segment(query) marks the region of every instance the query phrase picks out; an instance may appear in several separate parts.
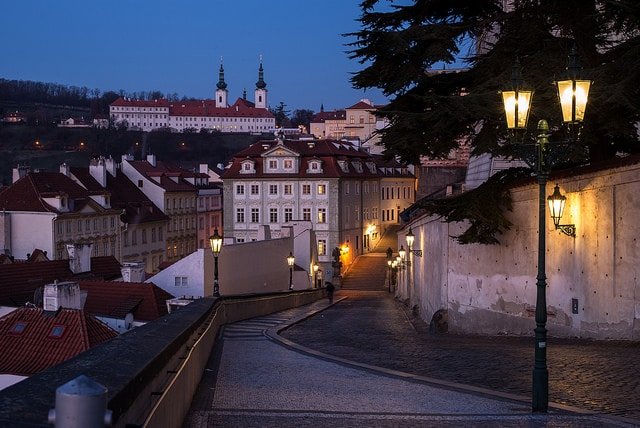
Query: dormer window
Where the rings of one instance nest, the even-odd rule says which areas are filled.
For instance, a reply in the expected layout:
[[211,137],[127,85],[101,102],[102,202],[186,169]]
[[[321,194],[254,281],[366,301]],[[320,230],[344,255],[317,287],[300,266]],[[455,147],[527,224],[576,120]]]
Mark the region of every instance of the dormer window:
[[268,162],[268,167],[270,170],[274,170],[277,169],[278,165],[277,160],[275,159],[270,159]]
[[289,170],[293,169],[293,160],[289,159],[285,159],[284,162],[284,168],[285,170]]
[[360,162],[353,162],[353,165],[355,169],[358,173],[362,173],[363,172],[362,163]]
[[254,161],[250,160],[245,160],[247,161],[243,161],[241,165],[241,169],[240,173],[243,174],[251,174],[255,173],[255,165]]
[[346,161],[338,161],[338,164],[343,173],[347,173],[349,172],[348,165]]
[[323,172],[322,168],[322,164],[320,160],[313,160],[309,162],[307,172],[310,173],[321,173]]

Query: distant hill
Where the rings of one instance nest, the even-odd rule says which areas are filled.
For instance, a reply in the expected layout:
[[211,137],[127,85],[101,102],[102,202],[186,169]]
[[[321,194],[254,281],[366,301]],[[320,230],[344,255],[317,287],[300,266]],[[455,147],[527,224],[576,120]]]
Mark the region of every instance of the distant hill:
[[109,129],[79,128],[61,128],[49,126],[39,126],[0,124],[0,181],[10,185],[12,169],[19,164],[28,165],[34,169],[58,170],[60,163],[65,162],[73,166],[88,166],[90,158],[101,155],[120,159],[123,154],[132,153],[138,160],[149,154],[155,154],[159,160],[171,161],[193,165],[197,163],[207,163],[212,166],[220,163],[225,164],[230,160],[233,154],[264,138],[273,138],[272,133],[261,136],[235,133],[196,133],[144,132]]

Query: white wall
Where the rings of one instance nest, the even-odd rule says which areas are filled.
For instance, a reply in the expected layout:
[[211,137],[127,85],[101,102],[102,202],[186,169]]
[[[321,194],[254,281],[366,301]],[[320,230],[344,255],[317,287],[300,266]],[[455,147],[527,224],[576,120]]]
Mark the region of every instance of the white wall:
[[55,254],[55,250],[53,242],[53,219],[57,216],[53,213],[43,213],[11,212],[11,254],[18,259],[24,259],[37,248],[47,252],[47,253],[52,260]]
[[[577,238],[569,237],[555,230],[547,210],[546,247],[546,262],[548,321],[547,326],[551,335],[640,340],[640,247],[635,239],[640,235],[640,202],[637,197],[640,192],[640,164],[559,179],[561,190],[567,197],[566,212],[562,223],[576,224]],[[400,297],[419,307],[422,318],[429,322],[437,309],[447,309],[450,331],[487,334],[532,334],[535,314],[538,241],[538,185],[533,184],[512,189],[513,211],[506,214],[514,226],[499,238],[501,245],[460,245],[449,237],[461,234],[466,229],[466,224],[446,224],[435,218],[422,217],[410,224],[416,237],[414,247],[425,252],[424,258],[414,257],[413,274],[414,287],[399,288]],[[572,299],[578,299],[578,313],[572,313]],[[551,195],[555,182],[550,180],[546,193]],[[402,231],[398,242],[406,244]]]

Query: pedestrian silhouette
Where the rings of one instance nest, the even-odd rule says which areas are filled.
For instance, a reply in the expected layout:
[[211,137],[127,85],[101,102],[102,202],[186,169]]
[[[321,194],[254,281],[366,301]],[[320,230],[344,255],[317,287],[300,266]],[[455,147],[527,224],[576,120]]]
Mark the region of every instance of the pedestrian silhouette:
[[325,284],[328,300],[329,298],[329,303],[332,304],[333,302],[333,296],[335,289],[335,287],[331,282],[327,281],[326,280]]

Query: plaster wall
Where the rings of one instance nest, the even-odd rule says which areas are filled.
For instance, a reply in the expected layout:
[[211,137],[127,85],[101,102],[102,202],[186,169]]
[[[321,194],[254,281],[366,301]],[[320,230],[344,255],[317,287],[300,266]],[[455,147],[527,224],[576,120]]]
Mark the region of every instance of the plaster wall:
[[32,253],[37,248],[46,251],[50,258],[53,258],[55,248],[53,242],[53,220],[56,214],[50,213],[22,212],[11,212],[11,236],[10,240],[11,246],[11,255],[19,259],[26,259],[28,254]]
[[[640,203],[636,196],[640,191],[640,164],[564,178],[559,182],[562,192],[568,198],[562,224],[576,224],[577,236],[573,238],[556,231],[547,210],[546,225],[547,327],[551,335],[569,337],[574,336],[603,339],[640,339],[640,249],[637,241],[639,234]],[[513,209],[507,217],[513,224],[511,229],[499,237],[500,245],[460,245],[452,238],[465,230],[466,224],[446,224],[435,218],[423,217],[415,220],[410,224],[416,237],[414,247],[425,251],[425,258],[413,257],[413,282],[398,288],[399,296],[418,306],[423,319],[430,321],[437,309],[448,309],[449,331],[484,334],[533,334],[536,298],[536,282],[538,255],[538,185],[532,184],[512,189]],[[552,194],[554,180],[547,184],[546,194]],[[399,242],[404,243],[405,228],[399,235]]]

